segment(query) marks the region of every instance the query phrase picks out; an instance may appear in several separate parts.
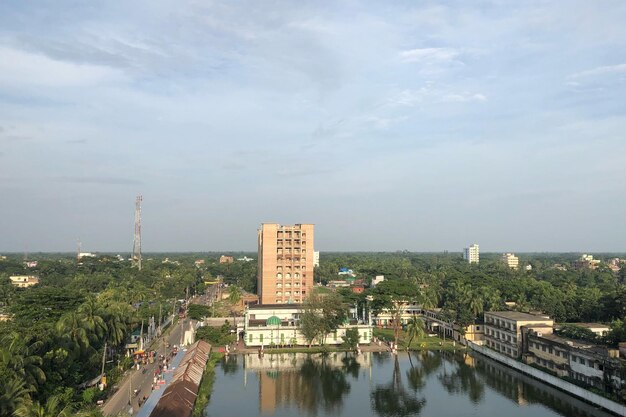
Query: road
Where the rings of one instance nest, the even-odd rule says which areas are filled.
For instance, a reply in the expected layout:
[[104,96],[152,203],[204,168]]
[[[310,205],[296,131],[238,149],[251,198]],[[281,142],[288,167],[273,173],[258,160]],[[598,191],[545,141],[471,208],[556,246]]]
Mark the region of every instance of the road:
[[[138,370],[134,369],[118,384],[119,389],[103,406],[102,411],[105,416],[115,415],[123,411],[129,411],[129,396],[132,397],[133,415],[139,410],[138,400],[144,396],[149,396],[151,392],[151,388],[155,371],[158,367],[158,360],[151,364],[144,366],[146,372],[142,374],[142,369]],[[166,345],[168,341],[170,346],[179,345],[181,341],[181,324],[177,323],[174,328],[164,335]],[[170,354],[171,350],[163,346],[163,338],[158,338],[150,347],[151,350],[156,350],[158,354],[163,354],[165,348],[166,352],[166,356]],[[131,394],[135,389],[139,389],[139,393],[136,397]]]

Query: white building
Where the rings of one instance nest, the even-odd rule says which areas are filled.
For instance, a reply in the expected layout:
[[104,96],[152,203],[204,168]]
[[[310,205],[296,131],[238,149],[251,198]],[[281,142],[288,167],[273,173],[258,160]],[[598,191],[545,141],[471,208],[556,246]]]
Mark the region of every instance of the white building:
[[466,248],[464,248],[463,256],[470,264],[473,263],[479,263],[479,245],[477,244],[472,244],[472,245]]
[[[281,304],[269,305],[262,305],[250,306],[246,307],[243,323],[237,325],[237,336],[240,341],[241,337],[247,347],[299,345],[304,346],[308,344],[306,338],[299,332],[299,321],[302,310],[302,305],[287,305]],[[341,326],[337,330],[326,337],[326,345],[338,345],[343,343],[343,337],[348,329],[357,329],[360,335],[359,344],[367,344],[371,342],[373,329],[371,325],[352,320]],[[319,344],[316,340],[314,344]]]
[[519,261],[518,257],[511,253],[506,253],[502,255],[502,260],[509,268],[517,270],[519,266]]
[[374,287],[378,284],[384,281],[385,279],[384,275],[378,275],[372,280],[371,285],[373,287]]
[[319,267],[320,265],[320,252],[318,251],[314,251],[314,255],[313,260],[314,267]]
[[19,288],[25,288],[33,286],[39,283],[39,278],[35,276],[10,276],[11,284]]

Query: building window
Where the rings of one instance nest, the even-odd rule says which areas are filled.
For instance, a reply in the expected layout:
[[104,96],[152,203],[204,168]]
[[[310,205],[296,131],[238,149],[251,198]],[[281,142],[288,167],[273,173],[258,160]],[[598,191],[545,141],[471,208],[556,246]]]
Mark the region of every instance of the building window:
[[250,333],[248,339],[250,344],[251,343],[252,343],[254,339],[254,337],[252,333]]
[[262,344],[264,340],[264,335],[261,333],[259,336],[259,340]]

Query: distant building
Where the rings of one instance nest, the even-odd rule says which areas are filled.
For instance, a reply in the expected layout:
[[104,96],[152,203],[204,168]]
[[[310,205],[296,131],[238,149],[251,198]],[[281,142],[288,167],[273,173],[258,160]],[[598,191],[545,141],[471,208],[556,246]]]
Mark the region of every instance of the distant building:
[[350,287],[352,283],[347,280],[329,280],[327,286],[331,288],[335,288]]
[[620,258],[611,258],[607,263],[608,267],[615,273],[617,273],[621,270],[623,262]]
[[502,255],[502,260],[509,268],[517,270],[519,266],[519,261],[518,257],[511,253],[506,253]]
[[19,288],[25,288],[33,286],[39,283],[39,278],[35,276],[10,276],[11,284]]
[[26,261],[25,260],[24,265],[29,268],[33,268],[37,267],[38,263],[38,261]]
[[254,258],[249,258],[246,256],[244,256],[240,258],[237,258],[238,262],[239,261],[247,262],[254,261]]
[[320,253],[319,251],[315,251],[314,253],[313,264],[314,262],[314,267],[319,267],[320,265]]
[[284,226],[273,223],[264,223],[258,231],[258,259],[257,286],[261,304],[301,303],[313,288],[314,272],[313,260],[314,256],[314,224],[298,224],[290,226]]
[[200,267],[205,264],[205,260],[203,259],[199,259],[194,262],[194,265],[199,268]]
[[234,262],[234,258],[231,256],[221,255],[219,261],[220,264],[230,264]]
[[485,337],[485,346],[510,357],[517,358],[521,357],[522,353],[522,326],[540,332],[544,329],[551,332],[554,324],[553,318],[543,315],[536,315],[527,313],[511,311],[493,311],[484,313]]
[[378,275],[372,280],[371,285],[373,287],[374,287],[378,284],[384,281],[385,279],[384,275]]
[[339,269],[338,275],[346,275],[352,277],[356,276],[355,275],[352,269],[346,268],[347,267],[343,267]]
[[80,260],[83,258],[94,258],[98,256],[94,253],[86,252],[79,252],[77,256],[78,260]]
[[477,244],[472,244],[472,245],[464,249],[463,255],[464,259],[468,261],[468,263],[479,263],[479,245]]
[[575,269],[589,269],[593,270],[597,268],[600,264],[600,260],[594,259],[592,255],[583,254],[580,258],[572,263],[572,267]]
[[526,266],[525,264],[525,269],[526,271],[530,271],[532,270],[532,266],[531,264],[527,264]]

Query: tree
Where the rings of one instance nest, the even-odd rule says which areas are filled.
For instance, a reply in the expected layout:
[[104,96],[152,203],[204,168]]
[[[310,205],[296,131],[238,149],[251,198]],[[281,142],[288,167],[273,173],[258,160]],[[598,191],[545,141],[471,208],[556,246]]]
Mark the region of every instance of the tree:
[[348,348],[352,350],[356,349],[357,346],[359,342],[360,336],[358,330],[359,329],[353,328],[347,330],[344,336],[342,336],[344,343]]
[[51,396],[42,407],[39,402],[31,402],[23,403],[14,413],[15,417],[72,417],[72,409],[70,405],[63,405],[58,396]]
[[327,335],[335,331],[347,318],[346,309],[342,302],[341,297],[335,293],[324,293],[314,292],[305,300],[303,311],[300,318],[300,331],[306,339],[309,346],[317,339],[320,344],[325,344]]
[[407,326],[407,331],[409,338],[407,345],[407,348],[409,348],[413,339],[417,336],[418,337],[422,337],[425,333],[424,325],[423,320],[418,317],[414,316],[409,319]]
[[6,379],[6,376],[0,373],[0,377],[2,377],[2,382],[0,385],[0,416],[9,416],[30,397],[28,397],[30,390],[25,385],[24,381],[20,378],[14,377],[10,379]]
[[399,332],[401,324],[401,315],[406,306],[414,302],[419,302],[423,299],[418,286],[408,280],[399,279],[395,280],[384,281],[376,286],[371,293],[373,297],[372,307],[374,312],[378,314],[384,311],[390,312],[393,318],[394,338],[394,343],[397,344],[399,336]]

